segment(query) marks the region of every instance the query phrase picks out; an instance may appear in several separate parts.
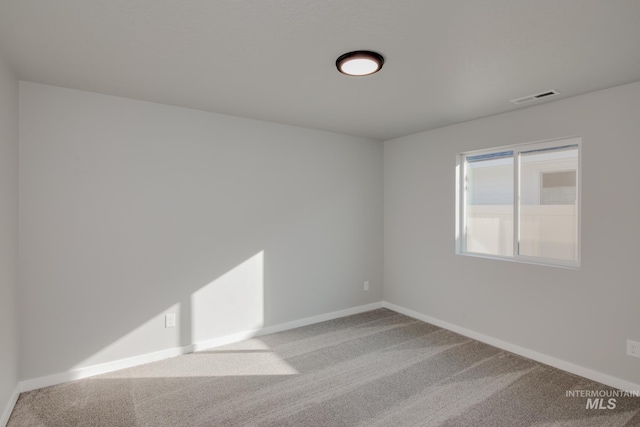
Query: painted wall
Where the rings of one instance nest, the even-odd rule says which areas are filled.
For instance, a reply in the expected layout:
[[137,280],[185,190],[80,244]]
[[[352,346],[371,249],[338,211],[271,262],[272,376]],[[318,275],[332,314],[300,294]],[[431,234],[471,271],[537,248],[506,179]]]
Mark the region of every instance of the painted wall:
[[0,56],[0,424],[2,424],[5,409],[11,402],[18,383],[19,346],[18,327],[18,137],[18,81]]
[[[25,380],[197,342],[253,328],[274,325],[382,300],[383,145],[377,141],[30,83],[20,83],[21,126],[20,203],[22,363],[21,378]],[[165,329],[164,314],[176,312],[178,327]],[[363,292],[364,280],[371,282],[371,291]]]
[[[626,338],[640,340],[640,311],[637,307],[640,296],[638,267],[640,231],[638,185],[638,160],[640,156],[640,82],[384,142],[384,174],[385,204],[384,233],[384,300],[455,325],[640,385],[640,360],[626,356]],[[541,266],[455,255],[455,162],[457,153],[473,150],[577,135],[582,137],[582,267],[576,270]]]

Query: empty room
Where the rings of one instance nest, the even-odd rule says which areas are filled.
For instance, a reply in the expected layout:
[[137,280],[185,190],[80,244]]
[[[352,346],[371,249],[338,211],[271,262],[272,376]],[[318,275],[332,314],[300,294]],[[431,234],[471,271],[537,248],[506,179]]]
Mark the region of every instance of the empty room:
[[640,2],[636,0],[381,0],[343,1],[2,0],[0,10],[0,426],[640,426],[640,201],[636,171],[640,153]]

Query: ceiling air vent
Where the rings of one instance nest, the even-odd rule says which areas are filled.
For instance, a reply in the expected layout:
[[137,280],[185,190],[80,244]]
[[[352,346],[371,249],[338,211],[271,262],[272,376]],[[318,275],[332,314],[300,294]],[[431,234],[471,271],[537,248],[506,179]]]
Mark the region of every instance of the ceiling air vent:
[[514,103],[515,104],[521,104],[533,101],[540,99],[549,97],[554,96],[560,93],[559,91],[555,90],[550,90],[548,91],[542,92],[535,94],[511,100],[510,102]]

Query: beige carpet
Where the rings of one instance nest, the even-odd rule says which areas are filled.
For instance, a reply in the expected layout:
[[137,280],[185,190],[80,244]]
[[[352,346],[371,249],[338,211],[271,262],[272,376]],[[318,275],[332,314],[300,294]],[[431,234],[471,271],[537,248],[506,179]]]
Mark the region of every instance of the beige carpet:
[[[544,365],[385,309],[369,312],[253,339],[230,345],[22,394],[7,426],[394,426],[580,426],[640,426],[640,397],[616,397],[615,409],[587,409],[587,397],[567,397],[567,391],[578,390],[613,392],[611,388]],[[605,397],[603,407],[607,406],[609,397]]]

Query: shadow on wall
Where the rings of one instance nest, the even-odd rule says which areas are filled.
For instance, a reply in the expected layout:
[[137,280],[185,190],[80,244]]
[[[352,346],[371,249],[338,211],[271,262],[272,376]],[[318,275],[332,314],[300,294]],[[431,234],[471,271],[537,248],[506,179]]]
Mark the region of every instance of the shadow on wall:
[[[148,338],[150,334],[158,334],[158,331],[174,342],[176,347],[192,344],[203,343],[218,337],[239,332],[256,330],[264,327],[264,251],[260,251],[204,286],[191,293],[190,297],[169,306],[147,321],[75,365],[72,369],[98,364],[106,360],[112,360]],[[176,322],[175,326],[168,326],[166,316],[174,313]]]

